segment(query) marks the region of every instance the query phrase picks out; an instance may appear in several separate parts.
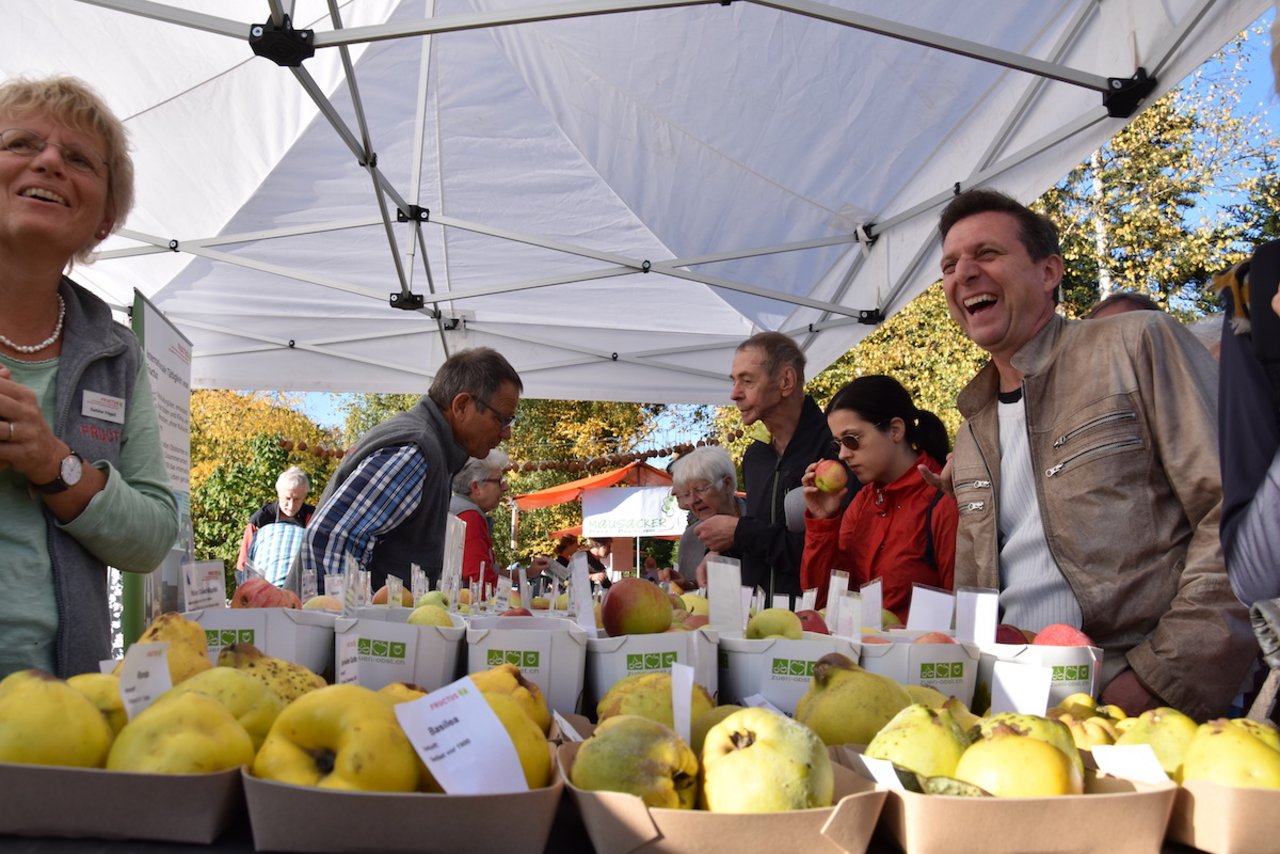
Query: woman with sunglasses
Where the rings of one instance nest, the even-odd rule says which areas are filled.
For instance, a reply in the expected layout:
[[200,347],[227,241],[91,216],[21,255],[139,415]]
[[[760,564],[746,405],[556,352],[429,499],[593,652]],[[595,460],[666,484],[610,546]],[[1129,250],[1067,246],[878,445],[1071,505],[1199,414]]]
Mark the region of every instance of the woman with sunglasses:
[[918,464],[939,473],[950,448],[945,427],[935,414],[917,409],[908,392],[889,376],[863,376],[840,388],[825,411],[841,460],[864,485],[841,516],[840,509],[845,489],[832,494],[820,491],[815,484],[817,463],[809,467],[802,480],[805,503],[805,544],[801,572],[803,588],[819,588],[818,605],[825,603],[832,569],[849,571],[851,589],[877,578],[882,579],[883,606],[905,623],[914,583],[952,589],[958,507],[954,499],[926,483],[917,468]]
[[64,676],[98,670],[99,661],[111,656],[106,566],[140,574],[152,571],[173,547],[178,533],[178,504],[169,486],[145,364],[133,333],[114,321],[109,306],[65,275],[76,262],[87,262],[97,245],[125,220],[133,200],[133,171],[122,124],[84,83],[71,77],[11,80],[0,84],[0,387],[0,562],[4,568],[5,594],[0,601],[0,677],[18,669],[37,667]]

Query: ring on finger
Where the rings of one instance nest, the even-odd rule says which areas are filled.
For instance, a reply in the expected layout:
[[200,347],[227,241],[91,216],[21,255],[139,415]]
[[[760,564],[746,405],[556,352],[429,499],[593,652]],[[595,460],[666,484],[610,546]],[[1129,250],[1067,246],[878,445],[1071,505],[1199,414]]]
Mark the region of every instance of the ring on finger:
[[13,441],[15,433],[14,423],[11,421],[4,421],[8,428],[8,434],[5,441]]

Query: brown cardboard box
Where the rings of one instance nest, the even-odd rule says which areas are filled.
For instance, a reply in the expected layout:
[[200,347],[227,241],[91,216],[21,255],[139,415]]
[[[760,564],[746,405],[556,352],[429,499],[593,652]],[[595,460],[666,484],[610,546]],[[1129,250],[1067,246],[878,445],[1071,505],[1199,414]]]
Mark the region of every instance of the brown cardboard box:
[[1035,854],[1039,852],[1094,854],[1149,854],[1160,850],[1176,792],[1174,784],[1146,784],[1089,774],[1085,795],[1044,798],[973,798],[930,795],[890,791],[881,816],[881,829],[908,854]]
[[1168,839],[1215,854],[1254,854],[1280,850],[1280,836],[1277,832],[1276,817],[1280,810],[1280,791],[1257,788],[1237,788],[1201,781],[1191,781],[1179,789],[1168,828]]
[[85,837],[122,840],[140,840],[208,844],[216,840],[238,813],[242,800],[239,769],[212,774],[173,775],[129,773],[102,770],[0,763],[0,798],[4,799],[0,815],[0,834],[48,837]]
[[552,785],[525,793],[472,796],[414,793],[382,793],[339,791],[292,785],[259,779],[244,772],[243,781],[256,851],[348,852],[375,851],[456,854],[501,852],[539,854],[544,850],[564,787],[559,772],[553,767]]
[[572,793],[596,851],[612,854],[701,854],[708,851],[746,851],[865,852],[885,798],[885,792],[833,760],[837,803],[831,807],[782,813],[738,814],[647,807],[639,797],[623,793],[579,790],[568,781],[568,773],[580,744],[565,744],[559,748],[559,760],[565,788]]

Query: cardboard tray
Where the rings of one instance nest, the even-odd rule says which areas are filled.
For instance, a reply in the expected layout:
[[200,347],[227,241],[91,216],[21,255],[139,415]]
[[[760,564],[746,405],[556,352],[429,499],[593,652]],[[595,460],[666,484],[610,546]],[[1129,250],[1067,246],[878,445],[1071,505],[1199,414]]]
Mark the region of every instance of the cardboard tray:
[[1252,854],[1280,850],[1275,817],[1280,811],[1280,791],[1268,789],[1232,787],[1201,781],[1190,781],[1178,790],[1168,828],[1168,839],[1214,854]]
[[1177,789],[1173,783],[1146,784],[1115,778],[1089,776],[1085,795],[1038,798],[975,798],[929,795],[889,791],[880,820],[881,830],[907,854],[1036,854],[1040,852],[1092,854],[1147,854],[1160,851]]
[[235,642],[250,642],[266,655],[300,664],[331,681],[334,670],[334,627],[336,615],[328,611],[276,608],[221,608],[189,612],[183,616],[201,624],[206,631],[210,659],[215,665],[221,648]]
[[243,782],[256,851],[342,852],[440,852],[444,854],[490,854],[496,852],[540,854],[544,851],[564,788],[560,773],[553,766],[550,786],[523,793],[457,796],[421,793],[383,793],[340,791],[293,785],[259,779],[244,771]]
[[826,808],[763,814],[711,813],[706,811],[651,808],[635,795],[615,792],[586,791],[573,786],[567,776],[580,744],[567,744],[559,747],[559,765],[565,788],[571,792],[596,851],[614,854],[701,854],[708,851],[753,851],[858,852],[866,851],[887,793],[834,760],[836,804]]
[[204,844],[213,843],[239,813],[243,802],[239,768],[213,774],[178,775],[131,773],[91,769],[0,763],[0,791],[4,802],[0,814],[0,834],[47,837],[87,837],[116,840],[138,840]]

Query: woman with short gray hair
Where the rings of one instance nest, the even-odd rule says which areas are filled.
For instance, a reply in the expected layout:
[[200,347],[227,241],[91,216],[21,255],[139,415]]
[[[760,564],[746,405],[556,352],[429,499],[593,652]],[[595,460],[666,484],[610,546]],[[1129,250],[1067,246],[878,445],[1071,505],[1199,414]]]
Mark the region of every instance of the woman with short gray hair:
[[718,553],[709,553],[696,535],[697,525],[702,521],[717,515],[741,516],[745,511],[745,502],[736,495],[737,480],[736,468],[727,451],[718,446],[702,446],[674,461],[671,470],[673,479],[672,492],[682,507],[697,517],[685,530],[679,542],[677,570],[684,578],[696,577],[699,587],[706,587],[705,559]]
[[470,458],[453,478],[450,513],[463,520],[466,524],[462,571],[463,584],[480,583],[480,597],[485,597],[485,588],[496,589],[498,577],[491,533],[492,520],[487,514],[498,506],[507,490],[505,471],[510,464],[510,457],[504,452],[495,448],[484,458]]

